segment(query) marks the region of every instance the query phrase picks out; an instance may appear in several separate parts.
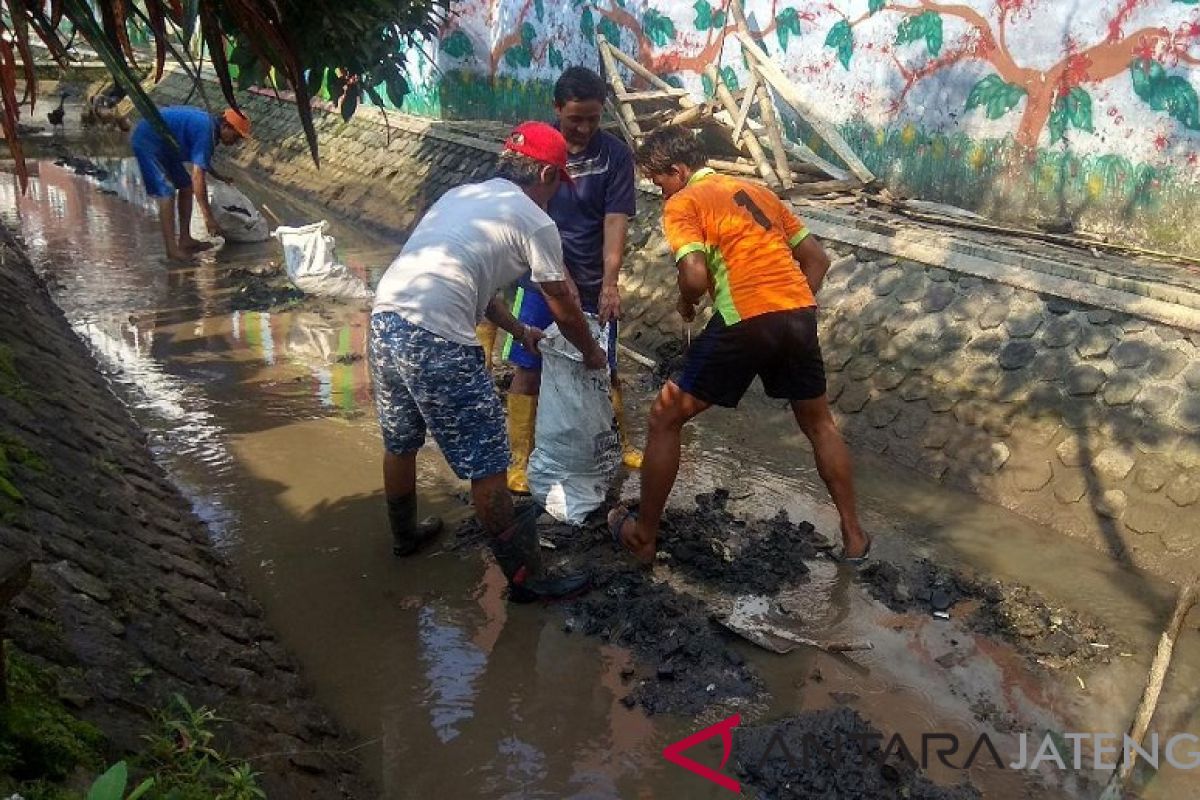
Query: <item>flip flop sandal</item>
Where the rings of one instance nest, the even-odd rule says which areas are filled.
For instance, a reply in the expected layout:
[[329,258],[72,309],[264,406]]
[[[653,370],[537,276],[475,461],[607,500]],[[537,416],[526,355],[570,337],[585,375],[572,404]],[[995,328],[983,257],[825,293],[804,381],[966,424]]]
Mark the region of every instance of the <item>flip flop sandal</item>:
[[866,563],[870,560],[870,553],[873,542],[872,538],[868,537],[867,542],[867,546],[862,555],[855,557],[848,557],[844,555],[844,549],[838,553],[831,553],[830,556],[836,563],[854,566],[859,566]]

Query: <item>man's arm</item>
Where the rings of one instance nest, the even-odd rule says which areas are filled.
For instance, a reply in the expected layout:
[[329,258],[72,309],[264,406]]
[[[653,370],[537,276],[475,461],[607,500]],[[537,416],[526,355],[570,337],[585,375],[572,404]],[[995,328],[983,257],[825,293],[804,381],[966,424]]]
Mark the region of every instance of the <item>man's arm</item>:
[[695,307],[709,290],[710,284],[706,252],[696,251],[687,254],[677,262],[678,274],[677,279],[680,295],[678,310],[685,320],[690,322],[695,317]]
[[819,292],[831,263],[830,258],[820,243],[812,235],[808,235],[792,248],[792,254],[804,275],[814,296]]
[[599,319],[602,324],[620,317],[619,275],[626,246],[629,218],[625,213],[607,213],[604,218],[603,245],[603,281],[599,303]]
[[206,172],[204,168],[197,166],[193,166],[193,190],[196,204],[205,222],[206,228],[210,235],[220,235],[221,231],[212,212],[208,197]]
[[538,352],[538,342],[544,337],[541,330],[521,322],[514,317],[504,302],[497,296],[491,300],[485,312],[486,318],[521,342],[526,349],[534,353]]
[[589,369],[607,369],[607,359],[603,350],[592,337],[584,314],[577,298],[566,281],[559,280],[537,283],[561,332],[584,355],[584,365]]

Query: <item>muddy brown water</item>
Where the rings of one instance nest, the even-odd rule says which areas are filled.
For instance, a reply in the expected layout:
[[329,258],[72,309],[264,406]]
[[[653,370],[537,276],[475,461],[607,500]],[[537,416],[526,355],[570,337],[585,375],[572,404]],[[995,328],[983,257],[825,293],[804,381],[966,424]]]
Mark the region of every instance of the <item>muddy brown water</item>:
[[[468,558],[441,549],[403,562],[390,557],[380,486],[380,446],[362,354],[367,311],[332,305],[268,311],[232,309],[244,271],[278,270],[281,254],[274,242],[223,248],[185,266],[165,266],[154,217],[130,161],[104,160],[110,176],[102,183],[42,161],[24,198],[8,180],[0,184],[0,211],[19,231],[66,314],[150,434],[155,448],[306,669],[319,698],[360,738],[358,753],[387,796],[717,798],[729,793],[663,760],[662,747],[739,709],[713,707],[695,718],[651,717],[622,705],[629,652],[566,631],[558,610],[507,606],[500,573],[482,553]],[[871,639],[877,649],[845,659],[806,649],[779,657],[742,644],[734,645],[764,679],[771,701],[741,710],[747,724],[845,703],[881,730],[919,747],[923,733],[948,732],[971,744],[987,732],[1005,758],[1016,757],[1020,731],[1039,743],[1047,731],[1119,732],[1128,724],[1171,594],[1167,588],[1095,552],[976,498],[946,490],[884,462],[858,457],[860,496],[881,558],[926,557],[1032,586],[1053,602],[1092,613],[1130,643],[1130,654],[1083,674],[1039,674],[1012,648],[924,614],[897,615],[871,599],[850,574],[820,560],[792,601],[816,636]],[[727,487],[740,516],[771,516],[780,509],[836,538],[836,521],[804,441],[781,409],[707,413],[685,435],[684,465],[674,501],[687,506],[694,494]],[[969,770],[948,769],[933,762],[928,774],[943,784],[969,779],[989,798],[1094,796],[1093,775],[1047,769],[1036,775],[979,762]],[[1200,643],[1193,627],[1181,644],[1154,729],[1200,733]],[[460,519],[468,512],[458,499],[463,489],[433,450],[418,458],[424,508]],[[374,280],[399,247],[331,219],[343,261]],[[1200,774],[1165,767],[1142,773],[1146,798],[1195,797]],[[318,220],[322,212],[244,179],[242,187],[292,223]],[[634,378],[629,405],[644,410],[654,386],[646,375]],[[714,767],[721,752],[714,739],[692,753]],[[635,496],[638,480],[631,476],[622,491]],[[938,662],[950,651],[958,654],[949,667]]]

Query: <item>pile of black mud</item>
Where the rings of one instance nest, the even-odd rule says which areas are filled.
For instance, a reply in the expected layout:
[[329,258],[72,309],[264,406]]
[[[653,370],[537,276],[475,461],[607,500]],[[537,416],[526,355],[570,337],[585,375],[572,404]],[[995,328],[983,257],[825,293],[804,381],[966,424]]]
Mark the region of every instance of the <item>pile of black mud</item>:
[[690,579],[731,594],[749,594],[772,595],[784,588],[797,585],[807,579],[809,571],[805,561],[815,559],[830,543],[807,522],[793,523],[782,509],[772,518],[749,521],[736,517],[727,510],[730,493],[722,488],[710,494],[696,496],[696,509],[692,511],[669,511],[664,517],[660,534],[659,551],[665,554],[669,564]]
[[230,271],[228,278],[232,292],[230,299],[230,305],[233,310],[248,311],[267,311],[293,307],[305,300],[306,296],[304,292],[292,285],[284,275],[277,273],[260,274],[249,270],[236,269]]
[[958,603],[967,609],[966,623],[973,631],[1008,642],[1034,662],[1057,669],[1096,662],[1107,663],[1120,645],[1114,633],[1101,624],[1073,611],[1051,605],[1046,598],[1028,587],[986,580],[942,567],[922,558],[906,567],[878,561],[861,570],[860,574],[872,595],[894,611],[904,613],[926,613],[943,607],[951,612]]
[[76,174],[91,177],[98,181],[106,180],[111,174],[108,170],[85,157],[66,155],[53,162],[57,166],[70,169]]
[[891,746],[891,742],[852,709],[841,707],[835,709],[807,712],[770,724],[733,729],[734,771],[744,783],[758,790],[758,796],[769,798],[826,798],[830,800],[894,800],[899,797],[914,800],[979,800],[981,793],[969,784],[945,788],[933,783],[916,768],[901,746]]

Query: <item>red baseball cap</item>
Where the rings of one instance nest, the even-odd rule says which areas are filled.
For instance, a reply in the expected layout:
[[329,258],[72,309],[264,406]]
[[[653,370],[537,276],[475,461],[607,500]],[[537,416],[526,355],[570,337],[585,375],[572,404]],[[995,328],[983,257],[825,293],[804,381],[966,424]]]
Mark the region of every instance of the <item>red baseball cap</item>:
[[515,127],[503,145],[506,150],[518,153],[540,162],[558,167],[561,179],[568,184],[574,184],[567,170],[567,143],[559,130],[544,122],[531,121],[523,123]]

